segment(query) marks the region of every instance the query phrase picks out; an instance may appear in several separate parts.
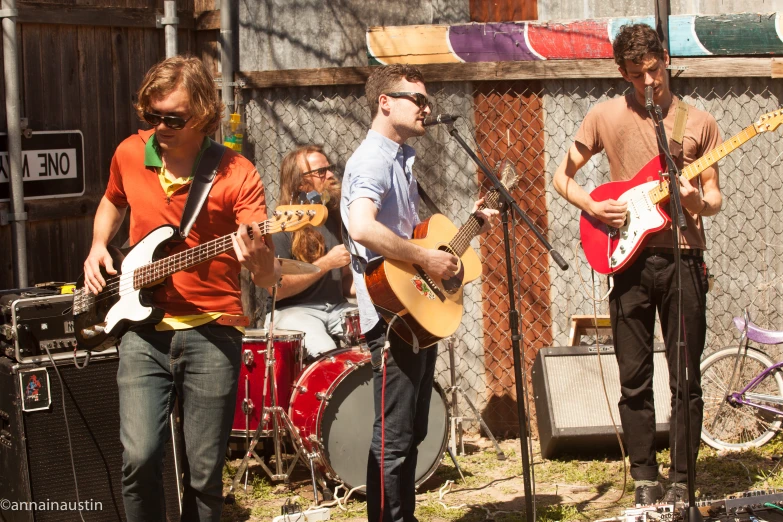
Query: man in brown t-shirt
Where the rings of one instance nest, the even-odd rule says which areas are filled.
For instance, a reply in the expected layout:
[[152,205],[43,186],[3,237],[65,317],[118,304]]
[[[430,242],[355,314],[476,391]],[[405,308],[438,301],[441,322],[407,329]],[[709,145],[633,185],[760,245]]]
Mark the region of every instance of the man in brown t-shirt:
[[[684,316],[683,331],[691,375],[689,399],[694,463],[699,445],[703,405],[699,364],[705,341],[707,273],[702,254],[706,246],[701,217],[715,215],[720,209],[722,200],[716,164],[690,181],[681,176],[678,185],[688,230],[678,238],[682,262],[682,312],[678,311],[674,261],[674,242],[670,227],[652,235],[637,259],[614,277],[614,287],[610,295],[610,313],[621,384],[620,415],[635,485],[637,504],[653,504],[663,497],[663,488],[659,483],[654,441],[655,419],[653,396],[653,344],[656,309],[660,318],[666,348],[671,390],[675,389],[677,381],[677,317]],[[622,26],[613,44],[614,58],[624,79],[632,84],[633,90],[628,94],[599,104],[587,114],[568,153],[554,174],[553,183],[558,193],[587,214],[611,227],[620,228],[626,220],[627,203],[614,200],[595,201],[573,180],[576,173],[594,155],[604,150],[609,160],[611,181],[630,180],[653,158],[660,154],[653,123],[645,108],[645,87],[653,86],[653,102],[662,108],[667,137],[672,137],[677,101],[670,90],[666,67],[670,59],[654,30],[645,24]],[[687,463],[683,400],[672,397],[671,439],[672,459],[669,478],[672,484],[663,499],[668,502],[680,501],[686,498]],[[688,165],[719,145],[720,137],[715,119],[706,112],[689,107],[682,148],[683,164]]]

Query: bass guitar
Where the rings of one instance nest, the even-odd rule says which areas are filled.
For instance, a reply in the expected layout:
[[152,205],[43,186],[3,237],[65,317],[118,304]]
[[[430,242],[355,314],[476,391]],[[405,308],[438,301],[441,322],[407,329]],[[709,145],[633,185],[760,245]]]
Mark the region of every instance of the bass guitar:
[[[480,231],[482,221],[473,214],[459,230],[446,216],[437,213],[415,227],[412,238],[408,241],[424,248],[446,251],[458,257],[458,273],[450,278],[443,279],[430,275],[420,265],[379,257],[368,262],[364,277],[368,292],[374,304],[386,321],[390,321],[396,314],[405,324],[398,320],[392,323],[393,330],[409,344],[413,344],[412,332],[417,337],[419,347],[427,347],[454,333],[461,322],[463,311],[463,293],[464,285],[478,278],[482,272],[480,258],[470,246],[471,239]],[[498,209],[500,205],[500,195],[495,189],[485,195],[485,202],[480,208]],[[508,169],[504,174],[503,186],[512,187],[517,181],[512,169]]]
[[[614,274],[622,272],[638,257],[650,235],[666,228],[672,221],[662,204],[669,198],[669,183],[662,174],[667,168],[662,154],[650,160],[631,180],[606,183],[593,190],[590,195],[594,201],[603,201],[611,199],[628,203],[626,221],[621,228],[611,227],[583,211],[580,220],[580,237],[585,256],[594,270],[602,274]],[[783,121],[783,108],[764,115],[760,119],[683,169],[681,174],[690,180],[758,134],[775,130]]]
[[[114,267],[120,267],[117,275],[108,275],[102,267],[101,273],[107,285],[97,296],[84,287],[84,275],[79,277],[74,294],[73,310],[75,337],[80,349],[100,350],[114,345],[131,326],[144,323],[157,323],[164,317],[164,311],[152,304],[153,287],[164,282],[166,278],[177,272],[189,269],[233,249],[232,237],[236,232],[183,251],[163,257],[179,239],[178,226],[164,225],[153,230],[134,246],[125,250],[109,247]],[[327,209],[322,205],[293,205],[277,207],[271,218],[258,224],[263,234],[295,231],[306,226],[319,226],[327,220]],[[252,229],[249,225],[247,230],[252,239]]]

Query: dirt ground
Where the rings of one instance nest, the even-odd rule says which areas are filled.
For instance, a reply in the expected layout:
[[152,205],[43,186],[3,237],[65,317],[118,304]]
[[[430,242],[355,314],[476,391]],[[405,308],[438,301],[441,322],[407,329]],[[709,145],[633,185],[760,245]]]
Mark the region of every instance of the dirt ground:
[[[436,472],[418,488],[416,517],[422,522],[525,521],[525,496],[519,439],[501,441],[500,445],[507,458],[499,461],[490,440],[473,436],[465,439],[465,453],[456,457],[464,476],[462,480],[447,453]],[[633,484],[629,477],[622,496],[624,472],[622,459],[615,455],[589,460],[566,458],[555,460],[543,460],[534,441],[533,467],[536,519],[540,521],[573,520],[595,520],[621,515],[633,503]],[[720,454],[702,445],[697,469],[698,495],[718,498],[746,490],[783,486],[783,479],[779,466],[783,443],[779,438],[761,449],[742,453]],[[258,464],[254,463],[249,468],[247,491],[242,487],[235,491],[234,502],[226,505],[222,521],[251,521],[270,520],[281,513],[281,507],[287,503],[298,503],[304,510],[314,502],[308,470],[302,464],[298,464],[289,483],[270,481]],[[366,505],[362,496],[357,494],[338,506],[336,501],[321,503],[331,508],[331,519],[355,522],[367,520]],[[242,459],[228,460],[223,474],[226,493]],[[658,454],[662,477],[668,476],[668,450]]]

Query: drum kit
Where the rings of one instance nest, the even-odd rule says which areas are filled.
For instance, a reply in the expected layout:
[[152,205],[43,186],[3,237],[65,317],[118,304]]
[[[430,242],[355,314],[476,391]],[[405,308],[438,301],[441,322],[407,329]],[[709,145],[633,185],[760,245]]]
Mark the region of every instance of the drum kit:
[[[309,466],[316,504],[318,500],[317,484],[326,492],[329,482],[343,484],[348,490],[364,485],[374,418],[371,356],[361,333],[358,311],[353,310],[343,313],[343,333],[340,347],[322,355],[309,365],[304,365],[304,332],[274,329],[274,303],[278,288],[273,288],[269,329],[248,329],[243,339],[243,350],[232,437],[244,437],[246,452],[232,483],[231,490],[235,490],[244,474],[246,487],[250,459],[255,459],[270,479],[288,481],[298,460]],[[435,472],[445,450],[454,458],[449,446],[449,408],[442,388],[436,382],[431,398],[427,436],[418,449],[416,485],[421,484]],[[306,273],[318,268],[306,263],[283,260],[283,273]],[[274,471],[254,450],[261,438],[268,456],[274,456]],[[295,453],[284,456],[285,443]]]

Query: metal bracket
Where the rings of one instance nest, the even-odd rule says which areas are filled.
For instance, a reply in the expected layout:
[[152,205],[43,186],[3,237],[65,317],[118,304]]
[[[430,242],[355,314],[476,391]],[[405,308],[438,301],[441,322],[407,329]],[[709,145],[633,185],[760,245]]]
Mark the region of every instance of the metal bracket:
[[156,16],[156,28],[161,29],[166,25],[179,25],[179,18],[176,16],[168,18],[161,14],[157,13]]
[[27,212],[16,213],[0,212],[0,226],[4,226],[16,221],[27,221],[28,217]]
[[9,18],[18,17],[18,10],[16,9],[0,9],[0,18]]

